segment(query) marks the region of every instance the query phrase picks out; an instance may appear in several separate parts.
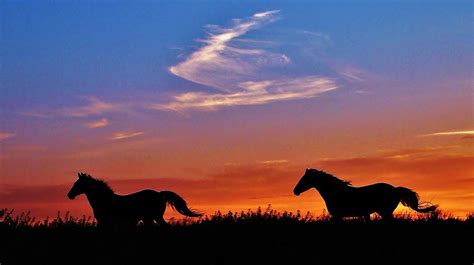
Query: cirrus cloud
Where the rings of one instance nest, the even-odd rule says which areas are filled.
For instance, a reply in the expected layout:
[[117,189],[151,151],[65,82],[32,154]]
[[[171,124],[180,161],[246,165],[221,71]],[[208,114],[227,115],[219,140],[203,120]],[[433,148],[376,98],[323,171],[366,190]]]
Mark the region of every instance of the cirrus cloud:
[[109,123],[108,119],[104,118],[101,119],[96,121],[94,121],[85,123],[84,125],[89,128],[99,128],[107,126]]
[[181,111],[189,109],[201,109],[214,110],[220,107],[228,106],[247,105],[256,105],[268,103],[275,101],[294,99],[311,98],[321,93],[336,89],[337,85],[330,79],[313,76],[301,78],[273,80],[268,80],[256,82],[249,81],[240,84],[243,90],[235,93],[219,93],[191,92],[183,93],[175,96],[174,101],[164,104],[154,104],[149,107],[153,109],[165,109],[177,111]]
[[446,131],[433,133],[421,135],[422,136],[426,137],[431,136],[454,136],[458,135],[467,136],[473,136],[474,134],[474,130],[462,130],[460,131]]
[[71,117],[84,117],[94,115],[98,115],[110,112],[113,112],[121,110],[120,106],[116,104],[103,101],[95,97],[86,97],[87,104],[83,106],[77,107],[72,107],[66,108],[59,110],[59,114],[64,116]]
[[[191,82],[207,86],[218,90],[218,92],[185,92],[173,96],[171,102],[150,105],[150,109],[182,111],[192,109],[197,110],[213,110],[227,106],[250,105],[264,104],[277,101],[311,98],[338,87],[335,81],[328,77],[316,74],[306,75],[299,75],[279,74],[284,67],[293,63],[287,55],[248,45],[248,41],[240,42],[240,37],[252,30],[257,29],[278,20],[279,9],[255,14],[249,18],[241,19],[234,19],[232,26],[225,28],[213,25],[207,27],[211,31],[206,39],[199,41],[205,44],[192,53],[183,61],[169,68],[170,73]],[[258,41],[253,43],[258,45]]]
[[138,136],[144,134],[144,132],[115,132],[111,138],[111,140],[120,140],[124,139]]
[[107,113],[120,112],[124,112],[130,109],[130,105],[120,103],[108,102],[100,99],[94,96],[90,96],[84,97],[81,96],[82,100],[81,105],[61,108],[56,109],[47,111],[29,110],[31,111],[20,112],[19,114],[26,116],[45,119],[50,118],[64,117],[71,118],[85,118],[85,117],[102,115]]
[[4,132],[0,132],[0,141],[13,137],[17,134],[14,133]]

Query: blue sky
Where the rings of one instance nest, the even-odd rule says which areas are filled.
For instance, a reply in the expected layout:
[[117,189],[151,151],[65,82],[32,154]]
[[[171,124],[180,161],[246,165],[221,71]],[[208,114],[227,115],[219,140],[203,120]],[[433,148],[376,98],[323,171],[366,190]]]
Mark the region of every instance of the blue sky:
[[[255,126],[265,126],[284,117],[288,122],[295,121],[295,128],[317,116],[319,124],[340,127],[345,116],[355,112],[359,121],[380,120],[381,111],[394,116],[403,109],[418,119],[435,106],[440,115],[453,106],[469,109],[469,92],[472,86],[472,3],[453,1],[385,1],[381,3],[370,1],[315,1],[307,2],[271,1],[225,1],[211,2],[203,1],[123,2],[117,1],[55,2],[3,1],[0,8],[2,30],[0,51],[2,56],[0,114],[5,122],[0,125],[0,131],[29,143],[33,138],[45,142],[71,137],[80,138],[106,138],[103,131],[89,129],[89,125],[95,122],[112,131],[146,132],[159,136],[164,131],[189,126],[191,132],[202,124],[212,128],[230,117]],[[225,32],[238,32],[238,27],[249,22],[256,23],[223,43],[226,49],[210,62],[191,59],[207,48],[218,47],[209,44],[215,38],[221,38]],[[446,120],[442,128],[466,127],[466,120],[455,114],[458,110],[451,110],[453,118]],[[432,122],[424,128],[418,131],[434,130]],[[270,11],[267,17],[255,16]]]
[[244,37],[276,42],[275,49],[296,58],[308,56],[295,51],[300,47],[312,42],[306,31],[324,35],[329,39],[328,43],[316,43],[321,47],[311,47],[314,58],[305,58],[299,67],[303,71],[310,67],[319,67],[322,72],[331,70],[326,61],[336,61],[340,64],[352,65],[399,79],[412,79],[413,75],[422,80],[430,80],[432,75],[445,74],[449,71],[461,75],[470,75],[467,65],[472,58],[468,55],[472,46],[472,19],[470,5],[462,2],[387,2],[379,4],[372,2],[342,2],[348,4],[321,2],[265,2],[256,4],[252,1],[192,2],[141,2],[137,3],[111,2],[77,2],[43,3],[2,1],[2,111],[12,110],[25,111],[33,107],[42,106],[46,98],[49,105],[74,104],[76,96],[91,95],[108,98],[161,92],[192,89],[195,85],[170,75],[166,69],[180,61],[179,55],[188,54],[201,45],[195,40],[206,38],[205,25],[212,24],[223,26],[229,25],[232,18],[246,18],[256,13],[271,10],[281,10],[278,21],[249,33]]

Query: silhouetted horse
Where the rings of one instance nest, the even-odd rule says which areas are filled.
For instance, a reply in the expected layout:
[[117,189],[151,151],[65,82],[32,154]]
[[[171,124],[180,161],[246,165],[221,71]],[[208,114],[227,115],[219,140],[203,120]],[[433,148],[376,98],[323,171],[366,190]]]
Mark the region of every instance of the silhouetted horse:
[[370,221],[370,214],[376,212],[384,219],[389,219],[393,218],[393,212],[401,201],[403,205],[407,206],[418,212],[423,213],[434,211],[438,206],[428,203],[419,203],[417,193],[405,187],[395,187],[386,183],[378,183],[371,185],[359,187],[352,187],[350,182],[341,180],[325,172],[314,169],[307,169],[305,173],[293,190],[297,196],[311,188],[316,188],[324,199],[329,213],[336,219],[340,219],[344,217],[359,217],[363,216],[368,221]]
[[106,182],[94,178],[87,174],[82,173],[78,173],[78,179],[74,184],[67,196],[72,200],[78,195],[85,193],[93,211],[99,227],[120,227],[135,226],[141,219],[145,226],[151,226],[155,220],[158,224],[165,224],[163,217],[167,203],[181,214],[191,217],[198,217],[202,214],[189,209],[184,199],[179,196],[175,193],[170,191],[163,191],[159,192],[152,190],[144,190],[124,196],[115,194]]

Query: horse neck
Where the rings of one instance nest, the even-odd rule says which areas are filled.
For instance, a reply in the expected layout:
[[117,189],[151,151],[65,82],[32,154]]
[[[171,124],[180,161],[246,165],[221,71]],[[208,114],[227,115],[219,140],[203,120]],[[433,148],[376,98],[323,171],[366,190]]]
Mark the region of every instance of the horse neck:
[[314,186],[325,200],[326,199],[328,198],[333,196],[332,195],[336,194],[340,191],[347,189],[347,186],[341,185],[321,184],[323,185],[314,185]]
[[113,191],[101,190],[94,190],[86,192],[86,196],[92,208],[97,208],[106,207],[111,204],[112,199],[116,196]]

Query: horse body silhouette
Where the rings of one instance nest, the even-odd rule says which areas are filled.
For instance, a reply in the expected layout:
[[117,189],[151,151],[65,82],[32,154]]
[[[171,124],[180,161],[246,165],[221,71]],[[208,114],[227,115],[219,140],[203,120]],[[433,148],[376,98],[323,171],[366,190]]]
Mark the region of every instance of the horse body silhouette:
[[307,169],[305,173],[297,184],[294,189],[294,194],[297,196],[311,188],[316,188],[324,199],[328,211],[334,219],[341,219],[345,217],[363,217],[370,222],[370,214],[375,213],[379,214],[384,219],[392,219],[394,211],[400,202],[414,210],[421,213],[427,213],[435,210],[437,206],[430,203],[420,203],[416,192],[404,187],[395,187],[386,183],[378,183],[371,185],[359,187],[352,187],[350,182],[341,180],[325,172],[314,169]]
[[175,193],[170,191],[164,191],[144,190],[128,195],[116,195],[106,182],[94,178],[88,174],[78,173],[78,179],[74,184],[67,196],[72,200],[78,195],[85,194],[92,208],[99,227],[122,226],[136,226],[142,220],[145,226],[151,226],[155,221],[159,224],[167,224],[163,218],[167,203],[182,215],[193,217],[200,217],[202,214],[189,209],[185,200]]

